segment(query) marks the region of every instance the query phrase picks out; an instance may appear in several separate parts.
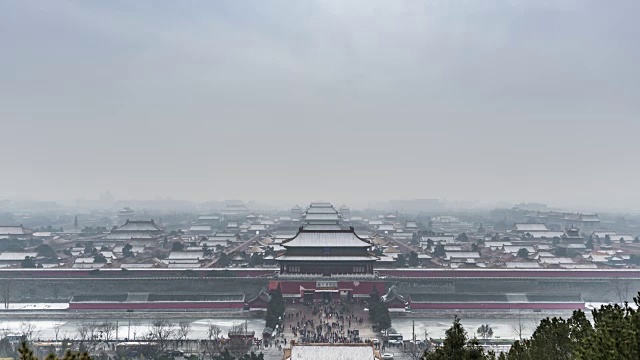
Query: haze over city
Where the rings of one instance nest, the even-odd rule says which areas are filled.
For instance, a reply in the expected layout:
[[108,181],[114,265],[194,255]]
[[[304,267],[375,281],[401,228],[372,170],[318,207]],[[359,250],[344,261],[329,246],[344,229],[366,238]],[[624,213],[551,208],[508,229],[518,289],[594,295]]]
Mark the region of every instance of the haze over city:
[[5,51],[0,59],[0,116],[3,126],[3,174],[0,178],[0,197],[55,200],[90,199],[108,189],[119,199],[150,199],[161,197],[199,201],[236,198],[289,205],[300,200],[326,199],[358,204],[393,199],[433,198],[480,201],[486,203],[536,201],[562,206],[638,210],[637,167],[640,91],[635,17],[640,3],[628,0],[611,4],[598,1],[393,1],[251,1],[181,2],[159,1],[7,1],[0,3],[0,41]]
[[640,0],[551,0],[3,0],[0,9],[0,360],[136,360],[515,360],[640,359],[640,332],[640,169],[637,165],[640,148]]

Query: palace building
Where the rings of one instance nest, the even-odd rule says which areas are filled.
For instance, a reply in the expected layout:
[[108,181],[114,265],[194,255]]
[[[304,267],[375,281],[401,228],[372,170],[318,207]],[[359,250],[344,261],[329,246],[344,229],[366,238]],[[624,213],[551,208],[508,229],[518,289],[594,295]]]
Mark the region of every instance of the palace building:
[[369,251],[374,245],[368,240],[358,236],[353,228],[342,230],[311,230],[301,227],[295,236],[282,242],[285,252],[275,259],[281,267],[277,279],[270,284],[271,289],[280,286],[284,297],[295,298],[300,298],[305,301],[348,299],[355,297],[368,297],[375,287],[380,293],[384,293],[384,282],[378,281],[374,269],[374,262],[379,259]]
[[309,230],[338,230],[342,229],[341,223],[343,222],[340,214],[330,203],[320,202],[316,202],[310,204],[306,211],[302,214],[301,219],[303,227]]
[[115,228],[107,235],[100,240],[104,241],[123,242],[127,242],[133,245],[136,244],[143,245],[155,243],[158,239],[164,235],[164,229],[156,224],[153,220],[147,221],[138,220],[138,221],[127,220],[122,226]]

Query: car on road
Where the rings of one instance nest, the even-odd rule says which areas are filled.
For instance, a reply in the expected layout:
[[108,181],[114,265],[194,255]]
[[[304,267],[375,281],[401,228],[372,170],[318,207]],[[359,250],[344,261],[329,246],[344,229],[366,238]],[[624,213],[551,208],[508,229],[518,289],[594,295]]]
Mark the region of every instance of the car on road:
[[385,353],[382,355],[382,359],[394,359],[394,354],[390,353]]
[[399,345],[403,344],[403,340],[399,339],[390,339],[389,341],[388,339],[388,344],[391,345]]

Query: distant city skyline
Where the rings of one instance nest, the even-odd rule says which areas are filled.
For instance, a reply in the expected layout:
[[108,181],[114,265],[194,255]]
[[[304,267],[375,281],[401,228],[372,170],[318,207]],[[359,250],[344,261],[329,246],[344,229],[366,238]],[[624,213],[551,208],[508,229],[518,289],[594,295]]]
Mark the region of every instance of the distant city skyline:
[[637,210],[640,196],[637,185],[640,123],[640,49],[636,37],[640,1],[624,0],[611,4],[598,1],[394,1],[228,1],[179,3],[172,1],[1,1],[0,5],[0,41],[6,46],[0,61],[0,120],[3,128],[0,197],[51,200],[93,199],[108,188],[118,199],[174,198],[200,202],[236,198],[281,205],[316,199],[358,204],[396,199],[432,198],[487,203],[545,202],[553,206]]

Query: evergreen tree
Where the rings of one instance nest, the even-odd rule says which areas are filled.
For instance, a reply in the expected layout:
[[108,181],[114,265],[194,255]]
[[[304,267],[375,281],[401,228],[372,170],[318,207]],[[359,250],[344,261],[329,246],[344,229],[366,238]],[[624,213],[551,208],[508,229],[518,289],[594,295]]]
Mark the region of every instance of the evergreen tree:
[[410,242],[410,245],[415,246],[419,246],[420,244],[420,237],[418,233],[413,233],[412,236],[412,238]]
[[416,252],[412,251],[409,255],[408,265],[411,267],[415,267],[419,265],[419,260],[418,255]]
[[484,339],[490,339],[493,335],[493,330],[490,325],[486,324],[482,324],[477,330],[476,332]]
[[56,258],[56,253],[51,246],[44,244],[38,246],[35,250],[36,250],[39,256],[43,256],[43,257],[51,259]]
[[587,249],[593,250],[594,248],[594,244],[592,239],[590,238],[589,238],[586,243],[585,245]]
[[395,266],[398,268],[402,268],[407,266],[407,261],[404,255],[405,254],[398,254],[395,260]]
[[445,252],[444,245],[440,244],[437,244],[432,252],[433,256],[439,257],[443,257],[445,256]]
[[124,245],[122,251],[124,258],[131,257],[134,255],[132,251],[132,245],[131,245],[128,243]]
[[385,330],[391,327],[391,320],[388,308],[386,304],[382,300],[376,287],[374,289],[370,295],[369,302],[369,318],[371,322],[375,325],[381,330]]
[[267,306],[267,311],[265,319],[266,321],[266,327],[271,327],[269,328],[275,329],[284,313],[285,309],[285,302],[281,290],[279,283],[277,289],[273,290],[270,294],[271,297]]
[[495,359],[494,354],[485,354],[483,349],[475,338],[469,340],[466,331],[460,323],[459,319],[456,315],[452,326],[445,333],[445,338],[441,346],[437,348],[432,352],[425,352],[423,359],[428,360],[484,360]]
[[517,255],[519,257],[523,259],[528,259],[529,253],[527,249],[526,248],[522,248],[518,250]]
[[[50,354],[46,356],[45,360],[93,360],[87,352],[77,353],[67,350],[65,354],[62,358],[59,357],[54,354]],[[26,341],[22,341],[18,350],[19,356],[19,360],[39,360],[34,354],[32,350],[29,347]]]
[[37,264],[35,260],[35,257],[26,256],[24,260],[21,261],[21,267],[24,268],[37,268]]

